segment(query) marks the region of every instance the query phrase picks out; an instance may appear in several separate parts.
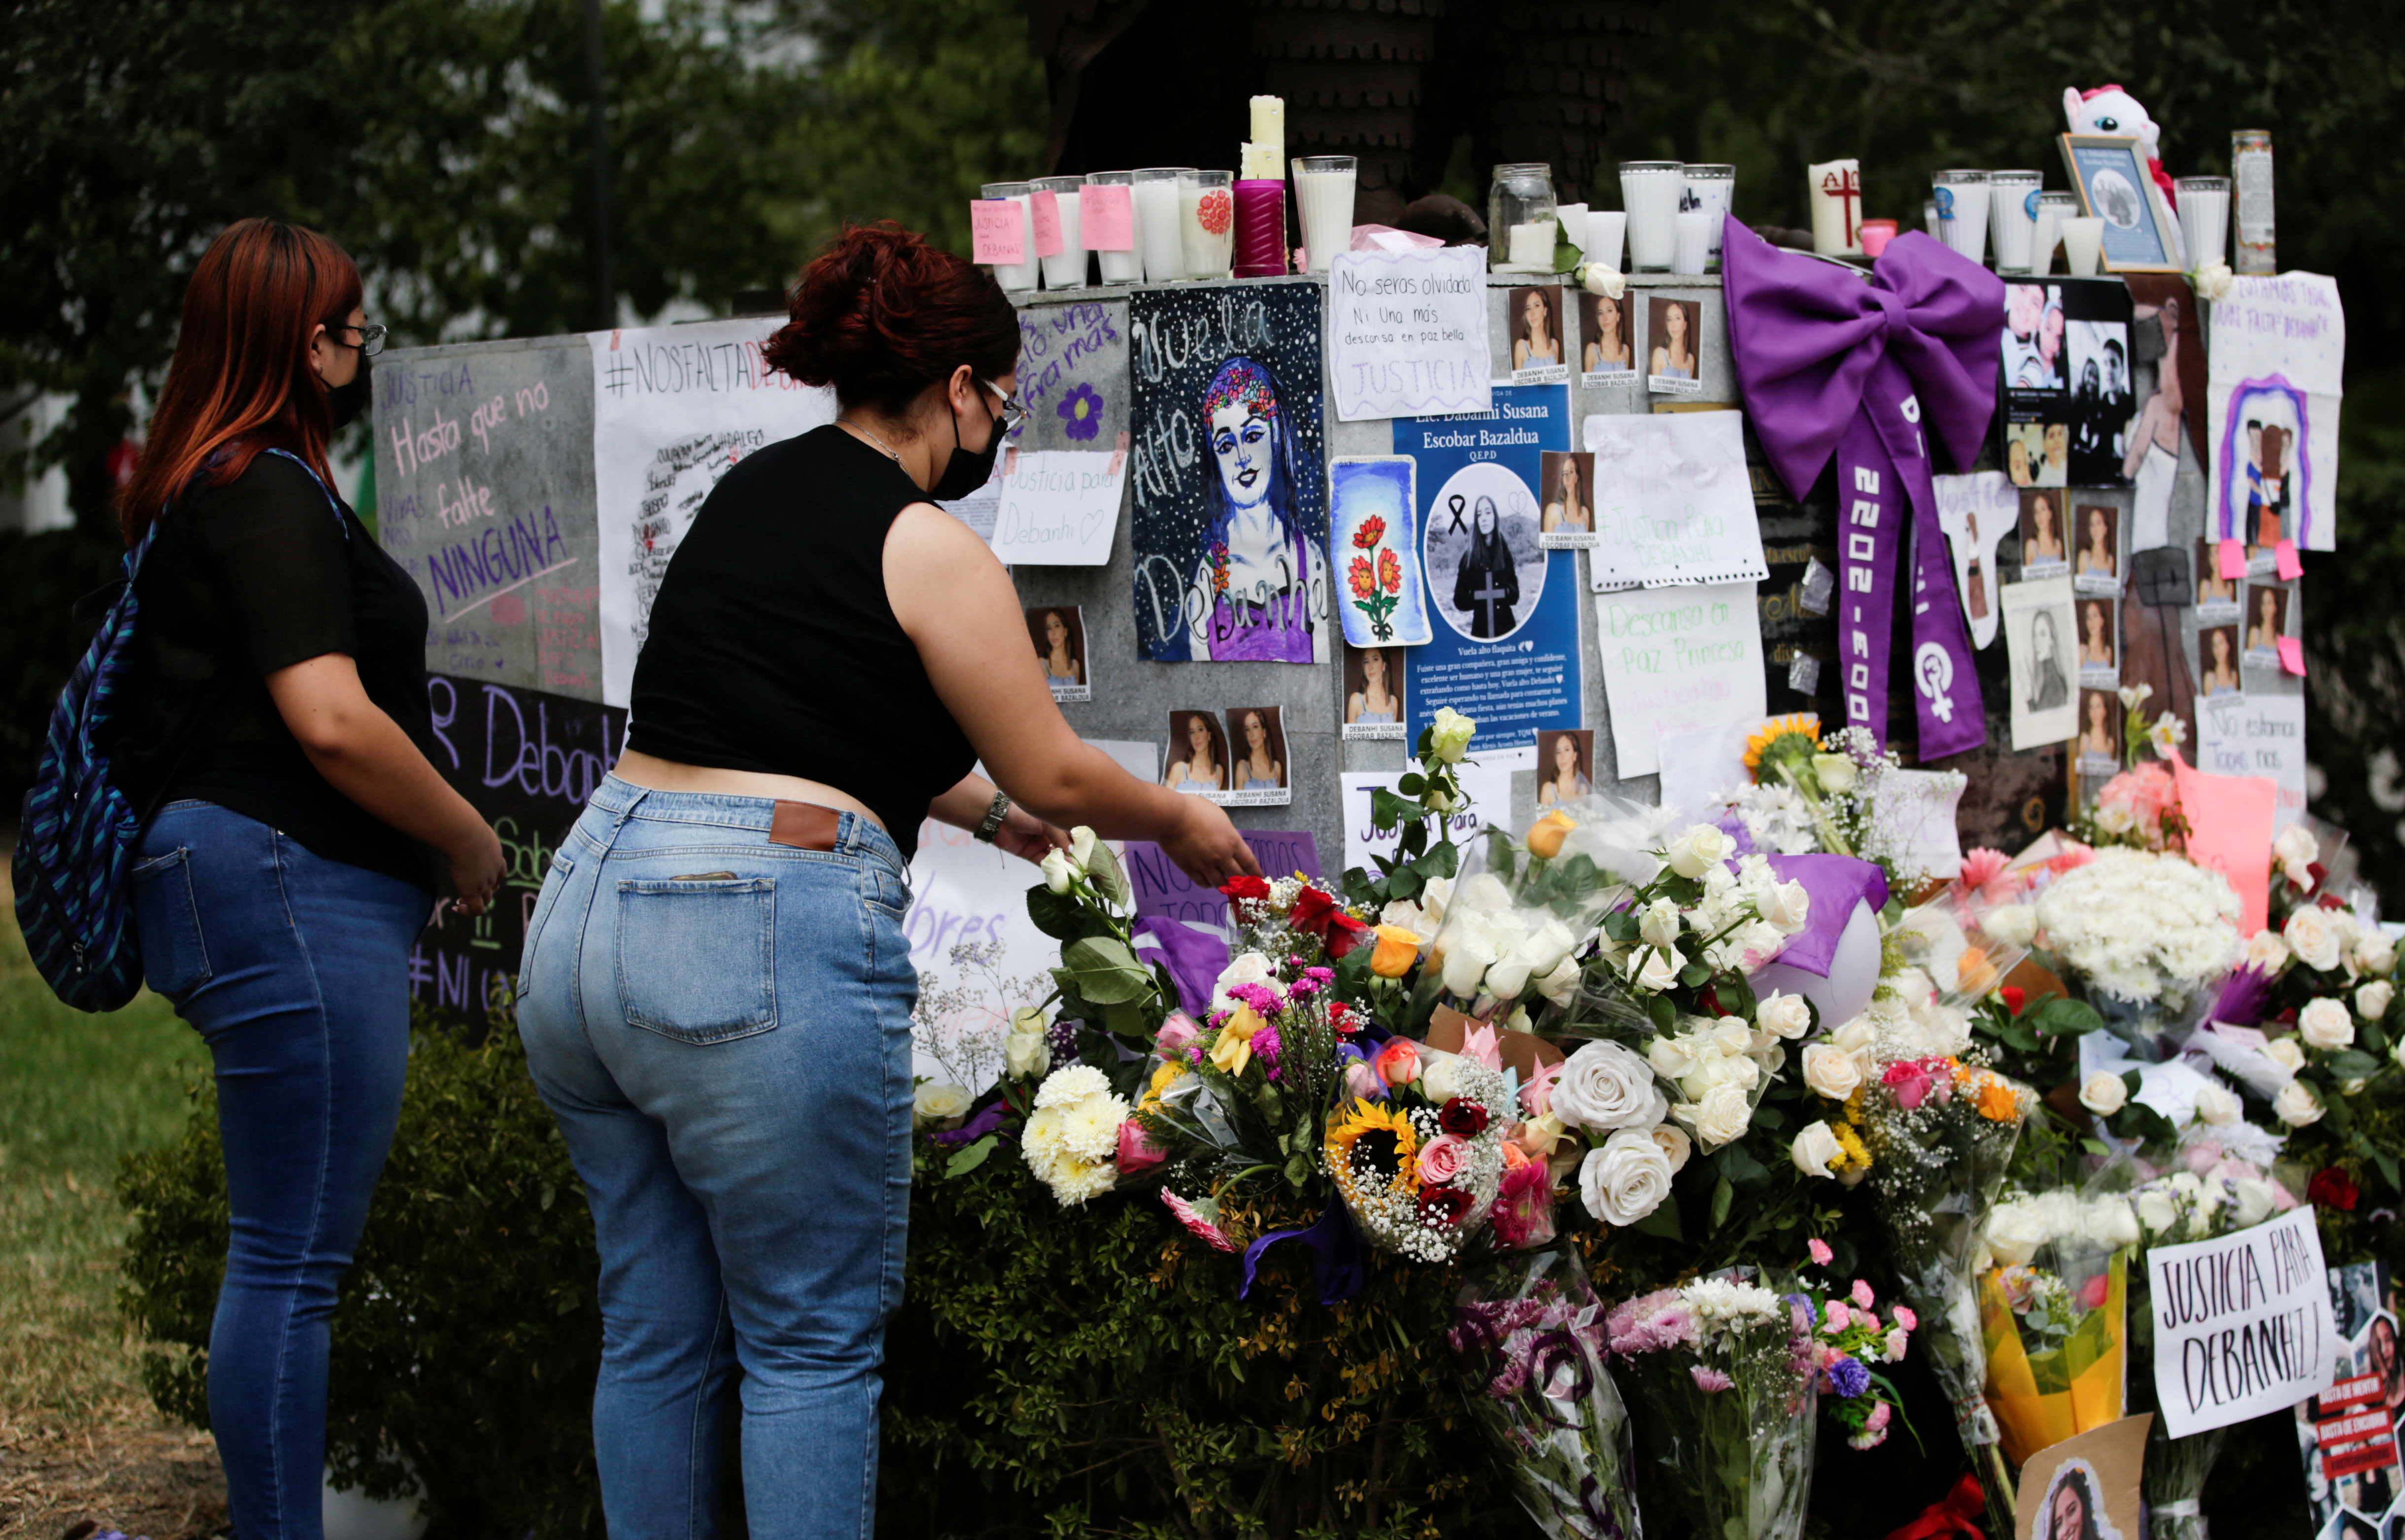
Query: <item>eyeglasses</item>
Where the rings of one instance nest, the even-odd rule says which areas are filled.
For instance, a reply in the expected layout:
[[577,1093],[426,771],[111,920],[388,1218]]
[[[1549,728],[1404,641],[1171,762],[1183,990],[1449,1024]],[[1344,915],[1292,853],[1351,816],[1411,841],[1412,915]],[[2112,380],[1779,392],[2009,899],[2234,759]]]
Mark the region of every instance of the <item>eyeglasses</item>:
[[388,334],[387,329],[382,324],[354,325],[343,320],[330,320],[325,323],[330,332],[359,332],[362,340],[359,344],[352,344],[338,336],[336,340],[346,346],[356,346],[366,357],[376,357],[382,350]]
[[1005,433],[1017,432],[1029,415],[1028,411],[1015,397],[1006,393],[992,382],[979,378],[978,383],[991,392],[1001,402],[1003,409],[1002,424]]

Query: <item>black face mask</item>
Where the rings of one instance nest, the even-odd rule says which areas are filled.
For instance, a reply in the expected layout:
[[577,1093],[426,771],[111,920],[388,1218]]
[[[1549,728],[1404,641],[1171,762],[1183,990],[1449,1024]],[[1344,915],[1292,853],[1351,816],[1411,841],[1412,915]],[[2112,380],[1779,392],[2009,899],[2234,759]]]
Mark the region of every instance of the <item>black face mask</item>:
[[983,487],[989,479],[1005,437],[1001,422],[994,419],[988,445],[982,451],[969,452],[960,443],[958,419],[955,416],[953,422],[955,432],[955,449],[945,469],[929,491],[930,498],[941,502],[954,501],[967,496]]
[[372,402],[372,359],[361,353],[356,376],[349,384],[329,388],[328,400],[333,427],[338,431],[364,414]]

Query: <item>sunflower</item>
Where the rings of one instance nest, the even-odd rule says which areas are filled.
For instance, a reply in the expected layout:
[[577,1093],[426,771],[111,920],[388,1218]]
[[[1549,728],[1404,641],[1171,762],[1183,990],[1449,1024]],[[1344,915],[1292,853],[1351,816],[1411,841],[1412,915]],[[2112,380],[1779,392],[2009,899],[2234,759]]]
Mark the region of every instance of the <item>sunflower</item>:
[[1749,737],[1743,758],[1748,769],[1757,772],[1757,781],[1765,757],[1776,756],[1807,756],[1819,746],[1820,726],[1816,713],[1791,713],[1768,719]]
[[1328,1158],[1341,1186],[1350,1190],[1356,1178],[1375,1172],[1389,1178],[1389,1186],[1403,1190],[1416,1185],[1417,1133],[1407,1115],[1389,1105],[1357,1100],[1347,1111],[1333,1119],[1327,1138]]

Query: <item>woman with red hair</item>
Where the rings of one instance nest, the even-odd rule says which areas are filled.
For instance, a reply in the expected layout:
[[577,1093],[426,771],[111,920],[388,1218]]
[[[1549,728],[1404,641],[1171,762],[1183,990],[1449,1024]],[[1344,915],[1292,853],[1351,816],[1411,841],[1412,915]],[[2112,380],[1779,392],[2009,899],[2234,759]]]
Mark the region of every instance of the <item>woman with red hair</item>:
[[235,1529],[246,1540],[318,1540],[330,1317],[398,1120],[408,1045],[409,955],[445,869],[468,913],[481,912],[502,870],[498,838],[434,770],[423,651],[428,614],[415,584],[329,488],[328,439],[363,405],[382,329],[366,325],[355,264],[322,234],[259,218],[230,225],[204,252],[187,290],[176,349],[120,516],[129,545],[157,530],[136,578],[139,676],[112,756],[121,786],[149,815],[131,881],[146,981],[200,1031],[213,1054],[232,1237],[209,1345],[209,1401]]
[[1151,840],[1206,887],[1259,867],[1219,807],[1140,782],[1076,734],[1053,701],[1009,575],[979,537],[935,504],[979,488],[1017,417],[1018,316],[990,275],[893,225],[849,230],[803,274],[767,360],[803,383],[835,388],[837,421],[750,454],[715,484],[670,560],[633,675],[628,747],[557,853],[530,921],[518,1021],[538,1087],[558,1119],[596,1218],[604,1336],[593,1416],[603,1509],[615,1540],[715,1535],[726,1409],[740,1379],[742,1491],[752,1540],[871,1534],[885,1322],[900,1298],[911,1175],[913,968],[905,924],[911,853],[929,816],[1033,860],[1067,842],[1051,826],[1085,822],[1107,836]]

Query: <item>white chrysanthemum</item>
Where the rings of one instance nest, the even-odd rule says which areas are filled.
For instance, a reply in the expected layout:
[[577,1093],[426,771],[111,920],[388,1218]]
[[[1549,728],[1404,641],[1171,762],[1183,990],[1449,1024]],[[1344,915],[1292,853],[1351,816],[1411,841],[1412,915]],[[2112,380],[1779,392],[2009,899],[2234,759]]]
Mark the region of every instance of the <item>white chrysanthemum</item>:
[[1073,1156],[1085,1161],[1109,1160],[1116,1152],[1120,1127],[1130,1114],[1129,1103],[1115,1094],[1090,1096],[1062,1109],[1064,1146]]
[[2116,847],[2099,852],[2095,860],[2059,878],[2039,899],[2036,918],[2059,957],[2105,993],[2140,1002],[2195,988],[2229,968],[2240,951],[2234,922],[2240,910],[2235,891],[2222,875],[2198,867],[2179,856]]
[[1058,1109],[1038,1109],[1029,1118],[1021,1132],[1022,1155],[1032,1173],[1049,1184],[1064,1161],[1073,1160],[1067,1151],[1063,1116]]
[[1786,1320],[1789,1308],[1778,1293],[1765,1287],[1726,1279],[1708,1278],[1689,1283],[1681,1293],[1695,1311],[1701,1325],[1708,1329],[1744,1325],[1757,1321]]
[[1048,1182],[1057,1201],[1063,1207],[1079,1207],[1090,1198],[1108,1192],[1117,1184],[1116,1166],[1108,1161],[1097,1163],[1072,1160],[1063,1163]]
[[1048,1077],[1036,1093],[1034,1104],[1037,1109],[1066,1108],[1091,1096],[1111,1095],[1111,1084],[1101,1070],[1090,1066],[1078,1064],[1065,1067]]

